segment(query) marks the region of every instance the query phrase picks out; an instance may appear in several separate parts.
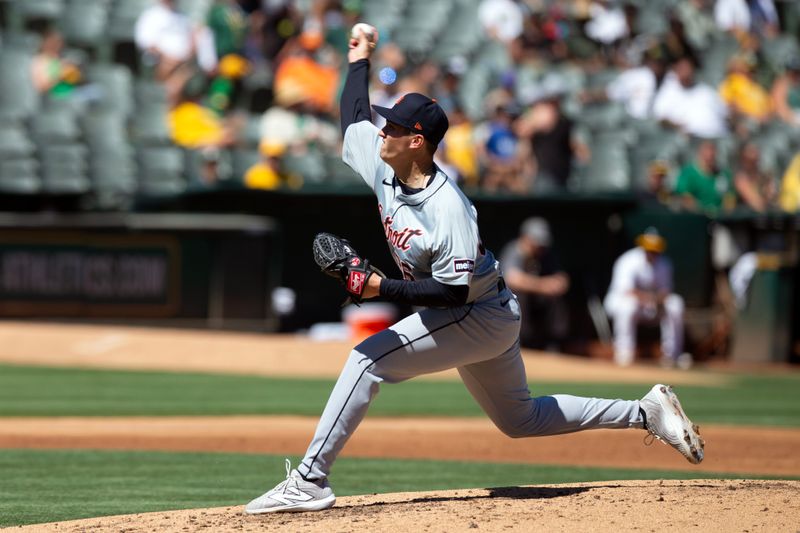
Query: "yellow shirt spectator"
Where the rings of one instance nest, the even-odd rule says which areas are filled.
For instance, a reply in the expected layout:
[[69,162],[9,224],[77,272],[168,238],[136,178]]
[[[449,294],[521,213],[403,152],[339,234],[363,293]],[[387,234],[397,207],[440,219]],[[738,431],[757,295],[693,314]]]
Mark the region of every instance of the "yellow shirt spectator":
[[172,139],[177,145],[187,148],[200,148],[208,146],[218,146],[224,143],[225,137],[224,127],[217,115],[210,110],[194,102],[183,102],[170,111],[168,115],[168,122],[171,133]]
[[260,162],[249,168],[244,177],[244,183],[247,188],[258,189],[264,189],[268,190],[277,189],[281,184],[281,179],[278,173],[266,162]]
[[727,105],[740,113],[758,120],[764,120],[773,112],[769,93],[751,77],[749,67],[743,60],[737,61],[732,60],[731,71],[723,81],[719,88],[720,96]]
[[800,152],[792,160],[784,174],[782,180],[779,198],[779,203],[782,210],[791,213],[797,212],[800,207]]

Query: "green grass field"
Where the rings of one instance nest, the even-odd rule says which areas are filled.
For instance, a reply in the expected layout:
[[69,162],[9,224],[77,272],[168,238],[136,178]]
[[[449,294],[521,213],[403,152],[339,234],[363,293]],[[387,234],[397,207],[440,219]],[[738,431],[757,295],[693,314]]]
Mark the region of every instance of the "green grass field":
[[[0,450],[0,527],[125,513],[244,504],[273,485],[283,477],[283,457],[221,453],[173,453],[161,452]],[[0,365],[0,416],[86,416],[288,414],[318,417],[333,385],[333,380],[279,379],[245,376],[94,370]],[[723,474],[689,471],[665,471],[431,461],[345,459],[338,462],[332,480],[339,496],[367,493],[630,479],[749,477],[745,474]],[[725,386],[682,386],[677,388],[684,406],[696,422],[738,425],[770,425],[800,428],[800,373],[777,376],[726,375]],[[484,416],[460,382],[419,381],[385,386],[370,410],[370,416]],[[537,395],[560,393],[605,397],[640,398],[649,385],[531,382],[531,390]]]
[[[0,527],[111,515],[177,509],[243,505],[281,480],[284,474],[283,457],[245,454],[205,453],[128,452],[83,450],[60,451],[0,450]],[[641,479],[740,478],[746,475],[685,471],[660,471],[463,462],[359,459],[339,460],[331,480],[338,496],[379,492],[416,491],[480,487],[493,487],[608,480]]]
[[[69,369],[0,365],[0,416],[86,416],[284,414],[318,416],[333,386],[333,380],[279,379],[244,376]],[[729,385],[719,387],[681,386],[676,388],[685,407],[694,421],[705,423],[800,427],[800,373],[781,376],[726,376]],[[371,416],[482,416],[482,412],[460,382],[436,382],[419,380],[395,385],[385,385],[370,411]],[[648,389],[648,385],[530,382],[531,391],[536,395],[563,393],[588,396],[634,399],[642,396]]]

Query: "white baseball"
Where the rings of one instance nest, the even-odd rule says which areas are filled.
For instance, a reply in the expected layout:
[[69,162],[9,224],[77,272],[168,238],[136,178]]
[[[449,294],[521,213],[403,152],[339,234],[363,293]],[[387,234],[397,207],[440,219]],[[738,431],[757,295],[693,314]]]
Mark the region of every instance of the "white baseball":
[[368,24],[362,22],[354,25],[351,31],[351,38],[358,39],[360,34],[363,34],[373,45],[377,44],[378,40],[378,32],[376,28]]

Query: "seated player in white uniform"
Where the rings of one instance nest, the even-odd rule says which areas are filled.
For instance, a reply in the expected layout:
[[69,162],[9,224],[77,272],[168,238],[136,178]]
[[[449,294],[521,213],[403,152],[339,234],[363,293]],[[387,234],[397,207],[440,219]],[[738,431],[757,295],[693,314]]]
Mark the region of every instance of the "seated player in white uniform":
[[422,375],[456,367],[468,391],[497,427],[511,438],[552,435],[597,428],[642,428],[681,452],[692,464],[703,460],[703,443],[669,386],[656,385],[640,400],[616,400],[559,395],[531,397],[519,345],[520,315],[516,297],[505,285],[496,258],[481,244],[475,208],[455,183],[435,165],[432,158],[449,125],[443,109],[432,99],[414,92],[401,97],[392,108],[372,106],[388,122],[380,131],[372,124],[368,93],[369,59],[374,46],[363,32],[350,40],[349,69],[341,100],[341,125],[344,136],[343,158],[375,193],[386,239],[403,279],[390,279],[372,275],[359,281],[360,298],[378,297],[423,308],[354,347],[330,396],[304,458],[295,470],[287,464],[287,479],[245,506],[246,514],[327,509],[336,501],[328,480],[336,457],[359,425],[382,383],[397,383]]
[[673,293],[673,270],[671,260],[662,254],[666,248],[666,242],[656,229],[651,227],[636,238],[637,246],[622,254],[615,262],[610,286],[604,301],[606,311],[612,319],[614,332],[614,361],[621,366],[627,366],[633,363],[636,351],[636,327],[641,322],[660,322],[662,363],[668,366],[678,365],[685,368],[691,365],[691,356],[683,353],[683,322],[684,302],[680,295]]

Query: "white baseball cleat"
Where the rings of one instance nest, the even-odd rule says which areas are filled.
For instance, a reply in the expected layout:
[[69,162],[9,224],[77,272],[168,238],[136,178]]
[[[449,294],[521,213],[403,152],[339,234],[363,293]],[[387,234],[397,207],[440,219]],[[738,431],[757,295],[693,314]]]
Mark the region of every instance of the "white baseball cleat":
[[684,455],[690,463],[697,464],[704,459],[704,441],[699,434],[699,427],[691,422],[684,412],[676,395],[670,386],[657,383],[640,401],[640,405],[645,415],[645,429],[654,437],[662,442],[670,445]]
[[286,479],[271,490],[248,503],[243,513],[252,515],[276,512],[295,512],[324,510],[333,506],[336,499],[334,494],[327,481],[323,481],[321,486],[313,482],[304,480],[296,469],[291,469],[291,463],[287,458],[286,463]]

